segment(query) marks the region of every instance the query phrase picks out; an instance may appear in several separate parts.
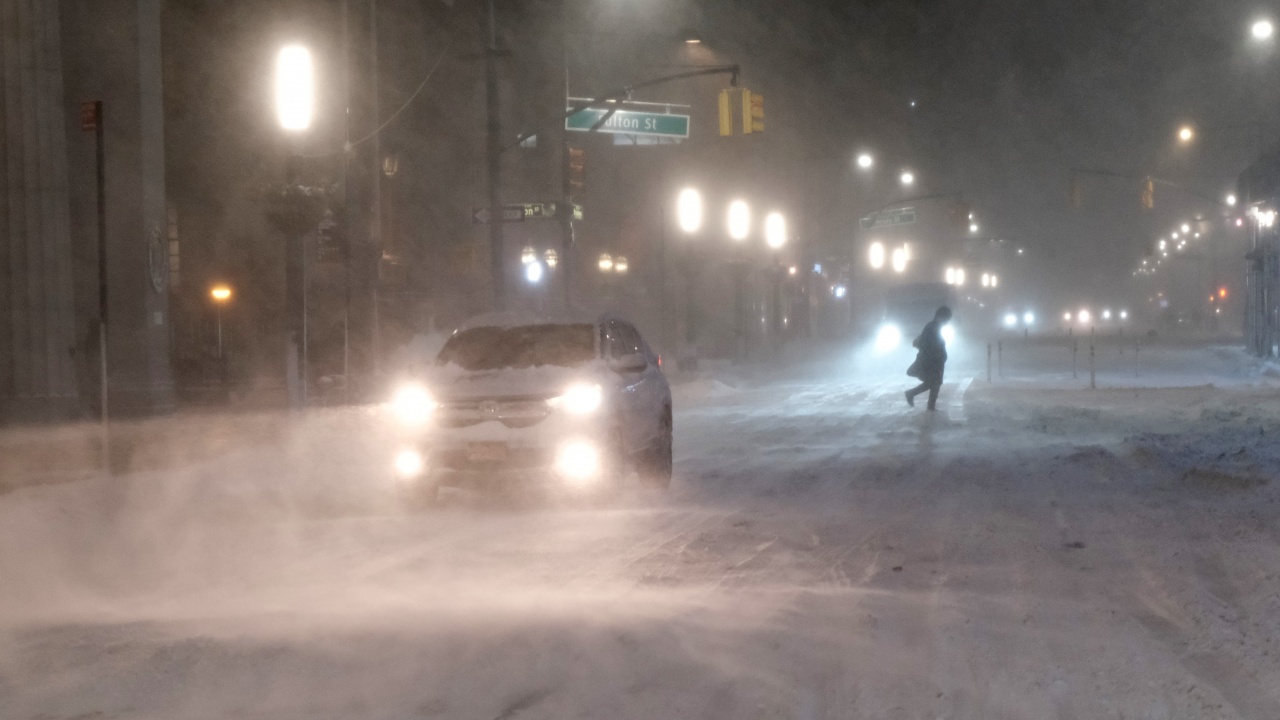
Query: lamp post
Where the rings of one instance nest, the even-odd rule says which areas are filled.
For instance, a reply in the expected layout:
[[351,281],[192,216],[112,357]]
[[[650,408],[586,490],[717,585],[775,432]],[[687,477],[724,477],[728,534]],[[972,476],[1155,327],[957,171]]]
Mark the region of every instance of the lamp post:
[[227,365],[224,351],[223,334],[223,309],[230,301],[233,295],[232,289],[224,284],[216,284],[210,290],[210,295],[215,307],[216,322],[217,356],[220,383],[224,392],[229,397],[229,389],[227,379]]
[[[685,337],[687,358],[681,358],[681,364],[696,369],[698,355],[697,344],[695,291],[698,263],[692,261],[692,246],[686,242],[686,260],[684,267],[686,282],[685,305]],[[680,229],[687,239],[702,228],[704,217],[704,203],[700,192],[693,188],[684,188],[677,197],[677,219]]]
[[[300,409],[306,405],[307,381],[306,275],[303,234],[299,228],[289,228],[286,253],[286,378],[290,407]],[[277,57],[275,83],[276,116],[282,129],[296,138],[310,128],[314,107],[315,89],[314,66],[310,51],[299,45],[290,45],[281,49]],[[296,147],[292,147],[288,158],[287,181],[289,193],[298,181]]]
[[745,243],[750,231],[750,207],[744,200],[734,200],[728,207],[726,220],[728,235],[738,246],[735,256],[734,290],[736,354],[740,357],[745,355],[746,346],[745,283],[746,264]]
[[775,349],[780,347],[782,338],[782,286],[783,270],[778,253],[788,242],[788,233],[786,219],[781,213],[776,211],[768,214],[765,219],[764,229],[766,244],[775,252],[772,261],[771,276],[770,328],[773,332]]

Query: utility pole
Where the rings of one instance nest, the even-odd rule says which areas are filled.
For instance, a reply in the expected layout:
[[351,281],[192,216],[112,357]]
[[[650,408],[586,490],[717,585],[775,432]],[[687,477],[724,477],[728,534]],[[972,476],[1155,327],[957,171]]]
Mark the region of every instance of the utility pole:
[[379,304],[382,258],[384,244],[383,239],[382,194],[383,164],[380,125],[381,121],[380,100],[378,0],[370,0],[371,72],[372,107],[373,123],[375,130],[373,138],[373,238],[374,270],[372,278],[372,317],[371,340],[372,348],[371,369],[374,376],[380,373],[380,309]]
[[499,311],[506,309],[506,286],[501,191],[501,137],[499,91],[497,60],[498,54],[496,13],[494,0],[487,0],[487,26],[488,40],[485,56],[485,77],[487,120],[487,196],[492,219],[488,224],[490,247],[490,265],[494,310]]

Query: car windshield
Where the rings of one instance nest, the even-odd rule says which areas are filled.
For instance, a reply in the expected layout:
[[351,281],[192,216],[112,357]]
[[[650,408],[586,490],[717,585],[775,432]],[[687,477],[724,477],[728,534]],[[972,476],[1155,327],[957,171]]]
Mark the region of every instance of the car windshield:
[[497,327],[479,327],[463,331],[450,338],[438,356],[437,363],[441,365],[454,364],[467,370],[474,371],[545,366],[575,367],[595,358],[595,339],[594,326],[587,324],[545,324],[505,328]]

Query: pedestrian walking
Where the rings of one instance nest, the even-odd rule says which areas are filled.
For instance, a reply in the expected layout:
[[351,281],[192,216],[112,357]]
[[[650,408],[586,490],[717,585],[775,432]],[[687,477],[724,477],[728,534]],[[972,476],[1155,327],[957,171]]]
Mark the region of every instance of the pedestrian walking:
[[917,357],[907,371],[907,375],[919,379],[921,384],[905,393],[906,402],[914,408],[914,397],[927,391],[929,393],[927,410],[935,411],[938,394],[943,381],[944,371],[947,358],[946,345],[941,333],[942,327],[951,320],[952,312],[949,307],[943,306],[938,308],[933,319],[925,325],[921,333],[913,342],[913,346],[918,350]]

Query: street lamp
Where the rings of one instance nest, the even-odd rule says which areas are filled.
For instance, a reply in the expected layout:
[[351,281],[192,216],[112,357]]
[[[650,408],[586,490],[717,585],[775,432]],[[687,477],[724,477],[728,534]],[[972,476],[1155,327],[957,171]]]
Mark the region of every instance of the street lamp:
[[1184,234],[1190,233],[1191,229],[1189,225],[1185,223],[1181,225],[1181,232]]
[[1228,194],[1225,199],[1227,205],[1233,207],[1237,204],[1237,199],[1236,195],[1232,194]]
[[1260,41],[1265,41],[1270,39],[1274,33],[1274,25],[1269,19],[1259,19],[1254,22],[1251,27],[1251,33],[1254,39]]
[[784,216],[778,212],[771,212],[766,216],[765,223],[765,233],[766,243],[772,248],[776,250],[781,248],[787,243],[787,230]]
[[221,381],[224,390],[227,390],[226,366],[223,341],[222,322],[223,309],[230,301],[233,295],[232,289],[224,284],[216,284],[210,290],[210,296],[214,303],[215,307],[217,335],[217,356]]
[[1194,139],[1195,135],[1194,129],[1188,125],[1183,125],[1178,131],[1177,136],[1179,141],[1184,144],[1188,144]]
[[544,272],[542,263],[536,260],[525,263],[525,278],[530,284],[535,285],[539,284],[543,278]]
[[893,249],[891,257],[891,265],[894,272],[900,274],[905,272],[909,258],[907,248],[905,246]]
[[900,177],[900,181],[903,186],[912,186],[915,180],[914,175],[911,171],[903,171]]
[[292,45],[282,48],[277,58],[275,91],[277,115],[282,128],[289,131],[298,132],[307,130],[310,126],[313,114],[315,90],[314,67],[310,51],[299,45]]
[[858,154],[856,161],[858,167],[863,170],[868,170],[872,168],[874,164],[874,157],[866,152]]
[[880,241],[875,241],[870,244],[868,251],[868,261],[872,269],[877,271],[883,268],[885,263],[885,246]]
[[975,223],[971,223],[969,227],[970,233],[975,234],[979,231],[979,225]]
[[746,202],[741,200],[735,200],[728,206],[727,221],[728,233],[733,240],[742,241],[746,239],[750,230],[750,209]]
[[703,204],[701,195],[696,189],[686,188],[679,193],[677,200],[677,214],[679,226],[683,232],[691,234],[697,232],[701,227],[703,220]]

